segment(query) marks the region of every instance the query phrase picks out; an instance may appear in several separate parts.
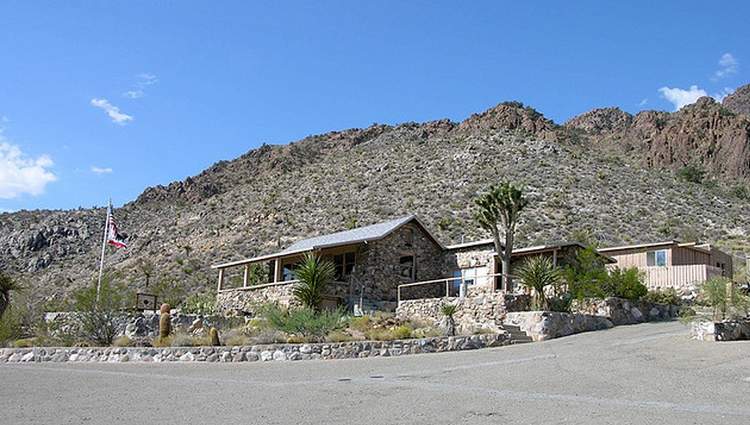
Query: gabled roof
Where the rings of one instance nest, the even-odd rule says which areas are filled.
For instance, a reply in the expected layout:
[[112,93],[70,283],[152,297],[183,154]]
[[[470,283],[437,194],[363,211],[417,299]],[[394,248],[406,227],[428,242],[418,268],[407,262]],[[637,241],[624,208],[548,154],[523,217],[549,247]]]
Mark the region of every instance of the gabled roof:
[[404,225],[411,222],[417,223],[428,236],[440,247],[444,248],[442,244],[433,236],[415,215],[409,215],[395,219],[349,230],[319,236],[301,240],[294,243],[287,248],[276,253],[228,263],[211,266],[214,268],[221,268],[268,260],[275,258],[298,254],[319,249],[369,242],[382,239]]

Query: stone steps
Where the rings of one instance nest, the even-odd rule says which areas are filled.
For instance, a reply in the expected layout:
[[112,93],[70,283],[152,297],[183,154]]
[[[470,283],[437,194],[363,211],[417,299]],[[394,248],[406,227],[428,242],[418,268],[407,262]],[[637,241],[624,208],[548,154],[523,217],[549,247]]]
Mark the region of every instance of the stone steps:
[[522,330],[518,326],[508,325],[503,325],[503,328],[510,334],[511,338],[510,343],[511,345],[527,343],[533,342],[533,339],[530,337]]

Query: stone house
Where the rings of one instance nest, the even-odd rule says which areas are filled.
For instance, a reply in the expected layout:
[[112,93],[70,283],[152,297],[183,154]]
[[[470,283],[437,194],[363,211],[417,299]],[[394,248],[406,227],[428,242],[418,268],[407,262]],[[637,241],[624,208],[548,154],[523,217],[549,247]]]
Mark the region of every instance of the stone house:
[[[292,291],[296,282],[294,270],[306,253],[314,252],[336,265],[336,277],[325,293],[324,302],[327,306],[344,305],[351,309],[380,310],[393,311],[401,300],[455,296],[463,297],[469,292],[493,292],[501,290],[502,270],[492,240],[486,240],[450,246],[443,246],[416,216],[409,216],[349,230],[301,240],[279,252],[213,266],[218,272],[218,303],[223,310],[251,311],[253,305],[276,301],[284,306],[293,304]],[[532,255],[549,255],[557,266],[566,264],[584,246],[575,241],[515,249],[513,265]],[[252,282],[251,275],[256,275],[260,267],[267,283]],[[232,278],[229,273],[242,270]],[[603,256],[606,262],[612,261]]]
[[698,285],[715,276],[723,276],[731,278],[733,274],[733,261],[732,256],[708,244],[684,243],[674,240],[660,242],[610,247],[598,251],[617,260],[616,266],[621,268],[636,267],[644,272],[645,284],[651,289],[673,288],[680,290],[692,290]]

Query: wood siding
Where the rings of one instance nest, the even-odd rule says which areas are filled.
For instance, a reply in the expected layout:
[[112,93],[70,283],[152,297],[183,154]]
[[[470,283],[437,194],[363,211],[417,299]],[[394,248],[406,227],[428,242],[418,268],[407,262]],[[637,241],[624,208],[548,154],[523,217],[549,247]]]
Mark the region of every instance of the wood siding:
[[692,265],[684,265],[661,267],[645,267],[646,281],[646,286],[650,289],[663,289],[667,288],[684,289],[689,289],[715,276],[721,276],[721,269],[703,264],[696,264]]

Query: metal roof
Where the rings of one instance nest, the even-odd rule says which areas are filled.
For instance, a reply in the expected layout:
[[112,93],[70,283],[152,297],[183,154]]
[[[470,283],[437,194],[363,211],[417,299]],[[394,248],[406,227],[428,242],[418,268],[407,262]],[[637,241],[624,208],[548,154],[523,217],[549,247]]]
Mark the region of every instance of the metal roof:
[[659,247],[664,246],[676,246],[694,250],[706,253],[710,253],[712,247],[708,244],[700,244],[696,242],[685,242],[685,243],[675,240],[669,240],[667,241],[629,245],[601,248],[597,251],[604,252],[620,251]]
[[212,266],[212,268],[222,268],[266,260],[291,255],[298,254],[318,249],[373,241],[381,239],[400,227],[410,222],[415,221],[436,244],[443,248],[442,244],[436,239],[430,233],[414,214],[403,217],[354,229],[319,236],[301,240],[294,243],[287,248],[276,253]]

